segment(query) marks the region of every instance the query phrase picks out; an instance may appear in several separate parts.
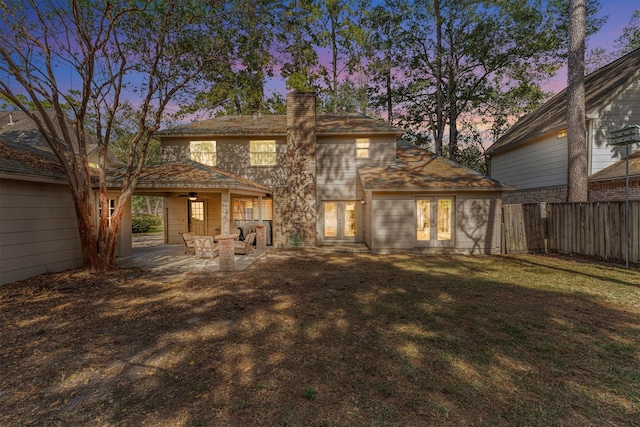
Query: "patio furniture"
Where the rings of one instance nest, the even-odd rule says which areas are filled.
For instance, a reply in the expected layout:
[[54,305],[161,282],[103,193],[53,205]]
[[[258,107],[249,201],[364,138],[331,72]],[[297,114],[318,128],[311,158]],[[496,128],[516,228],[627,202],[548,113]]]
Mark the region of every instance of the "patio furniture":
[[234,254],[242,254],[246,255],[250,254],[253,250],[253,243],[255,242],[256,234],[254,231],[254,233],[250,233],[246,236],[244,241],[234,241]]
[[191,232],[182,232],[180,233],[182,237],[186,247],[185,254],[193,253],[195,252],[195,248],[194,239],[195,233]]
[[218,244],[214,242],[213,236],[194,236],[195,256],[196,259],[203,258],[207,257],[213,259],[219,254]]

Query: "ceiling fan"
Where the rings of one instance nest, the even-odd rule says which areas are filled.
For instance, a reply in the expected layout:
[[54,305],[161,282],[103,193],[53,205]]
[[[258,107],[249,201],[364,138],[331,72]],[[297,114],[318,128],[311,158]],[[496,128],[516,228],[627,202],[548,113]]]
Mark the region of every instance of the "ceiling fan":
[[198,197],[198,196],[197,192],[188,192],[190,193],[178,195],[180,196],[178,197],[189,197],[187,198],[191,201],[196,201]]

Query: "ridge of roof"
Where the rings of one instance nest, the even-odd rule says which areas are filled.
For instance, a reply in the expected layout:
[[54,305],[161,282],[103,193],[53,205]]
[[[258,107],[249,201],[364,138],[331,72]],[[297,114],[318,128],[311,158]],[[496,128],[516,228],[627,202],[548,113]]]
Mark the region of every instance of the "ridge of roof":
[[[591,73],[585,77],[585,113],[590,114],[599,111],[606,106],[606,102],[616,95],[633,81],[635,76],[640,76],[640,47]],[[501,137],[487,149],[486,154],[492,154],[520,144],[533,138],[541,136],[551,132],[566,124],[566,88],[565,88],[535,110],[522,117]]]
[[[285,136],[287,132],[287,115],[264,115],[258,116],[236,115],[234,116],[219,116],[156,132],[155,136],[160,138],[174,137],[231,136],[252,136],[256,135],[269,136]],[[329,135],[358,134],[384,134],[401,135],[405,133],[403,129],[390,125],[382,120],[359,114],[318,114],[316,118],[316,127],[318,136]]]

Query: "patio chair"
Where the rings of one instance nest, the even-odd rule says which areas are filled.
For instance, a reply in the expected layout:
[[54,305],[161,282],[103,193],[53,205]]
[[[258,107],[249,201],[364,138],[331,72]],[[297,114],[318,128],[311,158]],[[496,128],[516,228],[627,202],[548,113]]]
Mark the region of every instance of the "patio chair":
[[185,249],[185,254],[193,253],[195,252],[195,248],[194,239],[195,233],[191,232],[180,232],[181,235],[185,244],[186,250]]
[[242,254],[246,255],[250,254],[253,250],[253,244],[256,237],[256,232],[250,233],[246,236],[244,241],[234,241],[234,254]]
[[219,254],[218,244],[214,242],[213,236],[194,236],[195,254],[195,259],[207,257],[213,259]]

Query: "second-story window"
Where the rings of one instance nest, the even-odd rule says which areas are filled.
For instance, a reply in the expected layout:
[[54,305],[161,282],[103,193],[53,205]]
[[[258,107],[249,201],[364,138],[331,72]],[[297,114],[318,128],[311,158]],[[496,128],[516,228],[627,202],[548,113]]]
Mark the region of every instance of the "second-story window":
[[356,158],[369,158],[369,139],[367,138],[360,138],[356,139]]
[[253,166],[271,166],[276,165],[276,140],[255,140],[250,142],[250,164]]
[[216,141],[190,141],[190,152],[191,160],[211,166],[216,166],[217,162],[216,149]]

